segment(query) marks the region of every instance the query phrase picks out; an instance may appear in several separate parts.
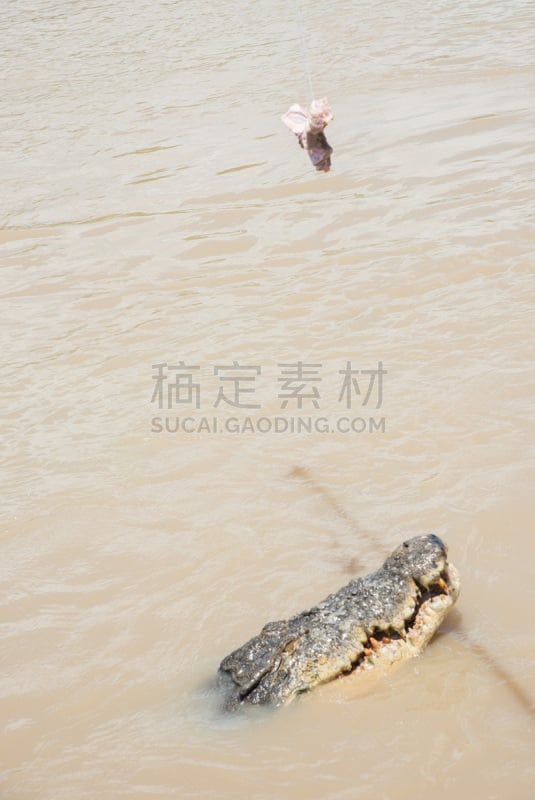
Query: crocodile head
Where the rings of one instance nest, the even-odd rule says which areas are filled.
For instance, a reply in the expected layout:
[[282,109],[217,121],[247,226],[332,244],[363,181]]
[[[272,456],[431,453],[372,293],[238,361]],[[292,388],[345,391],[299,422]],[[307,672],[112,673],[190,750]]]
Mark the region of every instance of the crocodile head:
[[448,560],[446,546],[438,536],[429,534],[410,539],[402,543],[375,572],[354,580],[310,609],[285,620],[267,624],[259,634],[224,659],[220,666],[220,679],[227,693],[227,708],[234,709],[246,703],[281,705],[316,686],[345,674],[393,664],[419,654],[426,646],[457,599],[460,585],[458,572]]

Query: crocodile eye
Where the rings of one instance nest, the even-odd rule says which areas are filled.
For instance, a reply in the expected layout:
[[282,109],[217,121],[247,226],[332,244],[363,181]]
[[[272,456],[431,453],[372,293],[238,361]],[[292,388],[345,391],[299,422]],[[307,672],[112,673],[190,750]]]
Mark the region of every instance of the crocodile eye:
[[407,548],[409,547],[409,543],[408,542],[404,542],[403,545],[406,549]]

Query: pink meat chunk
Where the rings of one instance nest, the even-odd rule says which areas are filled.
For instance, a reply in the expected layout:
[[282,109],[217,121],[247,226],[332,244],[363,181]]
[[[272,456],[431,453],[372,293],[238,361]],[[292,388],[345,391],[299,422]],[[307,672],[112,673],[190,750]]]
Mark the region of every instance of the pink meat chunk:
[[307,151],[310,159],[317,171],[329,171],[331,164],[331,155],[333,148],[329,145],[323,132],[326,126],[333,118],[327,98],[312,101],[308,112],[297,104],[293,104],[282,118],[283,123],[297,136],[300,146]]

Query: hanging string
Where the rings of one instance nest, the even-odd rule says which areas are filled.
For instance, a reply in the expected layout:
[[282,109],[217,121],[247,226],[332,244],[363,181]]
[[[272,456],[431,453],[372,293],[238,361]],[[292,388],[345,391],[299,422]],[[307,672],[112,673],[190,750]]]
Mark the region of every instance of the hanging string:
[[296,17],[301,39],[301,45],[303,53],[303,61],[307,78],[309,91],[309,99],[310,103],[316,98],[312,87],[312,82],[310,66],[308,54],[308,49],[306,39],[305,29],[301,6],[299,0],[295,0]]

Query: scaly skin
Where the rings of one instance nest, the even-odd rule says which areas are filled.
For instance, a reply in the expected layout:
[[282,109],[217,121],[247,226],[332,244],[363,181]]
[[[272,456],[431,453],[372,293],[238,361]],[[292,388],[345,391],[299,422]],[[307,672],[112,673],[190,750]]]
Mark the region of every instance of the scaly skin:
[[268,623],[258,635],[223,659],[219,669],[220,682],[227,694],[226,709],[233,710],[245,704],[267,704],[279,706],[316,686],[352,671],[369,669],[379,664],[386,665],[418,655],[426,646],[457,599],[460,585],[458,572],[447,560],[447,547],[437,536],[430,534],[407,540],[391,554],[380,569],[364,577],[355,579],[311,609],[286,620]]

